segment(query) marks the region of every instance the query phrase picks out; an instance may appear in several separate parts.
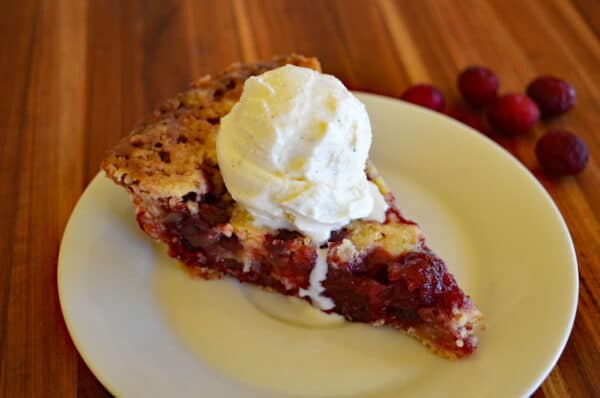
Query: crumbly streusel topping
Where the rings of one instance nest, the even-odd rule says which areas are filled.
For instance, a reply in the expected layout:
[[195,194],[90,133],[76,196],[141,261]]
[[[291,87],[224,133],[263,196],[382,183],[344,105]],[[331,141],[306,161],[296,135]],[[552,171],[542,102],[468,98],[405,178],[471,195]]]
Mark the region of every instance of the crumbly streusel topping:
[[102,164],[104,170],[111,179],[140,195],[148,196],[155,200],[168,200],[173,197],[180,198],[191,192],[201,195],[210,189],[209,182],[202,171],[204,166],[217,167],[216,138],[221,117],[227,114],[240,97],[244,82],[248,77],[259,74],[282,65],[289,64],[320,70],[319,60],[296,55],[275,58],[271,62],[252,64],[233,64],[223,72],[214,76],[207,75],[194,82],[188,90],[167,101],[154,112],[142,125],[135,129],[112,150]]

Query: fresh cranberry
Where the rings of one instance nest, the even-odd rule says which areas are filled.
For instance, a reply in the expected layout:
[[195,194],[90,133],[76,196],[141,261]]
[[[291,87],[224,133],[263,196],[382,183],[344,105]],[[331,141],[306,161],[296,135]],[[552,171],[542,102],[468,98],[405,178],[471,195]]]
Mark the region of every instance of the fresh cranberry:
[[536,102],[544,116],[554,116],[568,111],[576,102],[576,93],[575,89],[570,83],[552,76],[542,76],[532,81],[527,88],[527,95]]
[[487,128],[485,124],[482,120],[481,116],[468,109],[465,107],[456,107],[446,112],[446,115],[484,134],[488,134]]
[[499,96],[488,111],[488,118],[492,126],[505,133],[513,135],[527,133],[539,119],[539,109],[536,104],[530,98],[522,94],[512,93]]
[[434,86],[427,84],[418,84],[409,88],[402,94],[401,99],[411,103],[425,107],[439,112],[443,111],[445,103],[442,93]]
[[486,68],[478,66],[470,66],[464,70],[459,76],[458,81],[459,90],[466,101],[473,106],[478,107],[491,103],[496,98],[499,85],[499,79],[492,71]]
[[587,163],[589,156],[588,148],[583,140],[576,135],[568,131],[562,131],[558,130],[549,132],[540,138],[537,143],[535,151],[538,159],[542,167],[548,174],[557,176],[564,175],[573,175],[578,173],[584,169]]

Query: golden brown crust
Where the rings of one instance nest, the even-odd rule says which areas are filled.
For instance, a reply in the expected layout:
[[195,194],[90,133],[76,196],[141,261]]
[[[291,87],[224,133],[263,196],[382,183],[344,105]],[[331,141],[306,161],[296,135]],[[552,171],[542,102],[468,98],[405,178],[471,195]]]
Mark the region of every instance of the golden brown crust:
[[[483,314],[471,303],[468,307],[453,311],[452,317],[447,319],[448,325],[448,329],[458,336],[454,343],[459,347],[466,343],[470,339],[472,345],[477,345],[477,338],[476,333],[483,328]],[[418,340],[425,346],[438,355],[453,360],[461,359],[460,355],[465,353],[444,346],[435,341],[432,337],[435,333],[426,325],[422,328],[410,328],[404,331]]]
[[207,182],[201,168],[205,164],[212,166],[217,165],[215,145],[220,118],[226,114],[239,99],[245,79],[285,64],[291,64],[321,70],[317,59],[293,54],[274,58],[271,62],[251,64],[232,64],[223,72],[214,76],[207,75],[194,82],[188,90],[162,104],[142,125],[135,129],[112,150],[102,164],[102,168],[111,179],[146,199],[161,200],[167,201],[173,197],[180,198],[191,192],[202,194],[207,192]]

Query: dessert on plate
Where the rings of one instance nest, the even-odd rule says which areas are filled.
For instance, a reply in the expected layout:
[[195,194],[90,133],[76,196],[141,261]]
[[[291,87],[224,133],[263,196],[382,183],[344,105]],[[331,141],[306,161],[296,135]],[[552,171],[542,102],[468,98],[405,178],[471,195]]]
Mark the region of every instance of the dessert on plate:
[[302,298],[324,312],[337,314],[349,321],[391,326],[405,331],[441,356],[454,359],[469,356],[477,347],[476,333],[483,315],[458,285],[444,263],[427,245],[418,225],[402,216],[391,193],[367,156],[372,138],[368,114],[363,104],[334,77],[321,73],[318,60],[294,54],[255,64],[233,64],[222,73],[197,79],[188,90],[165,102],[116,146],[101,165],[109,178],[130,192],[140,227],[151,237],[167,244],[170,255],[184,263],[195,276],[206,278],[232,277],[282,294]]

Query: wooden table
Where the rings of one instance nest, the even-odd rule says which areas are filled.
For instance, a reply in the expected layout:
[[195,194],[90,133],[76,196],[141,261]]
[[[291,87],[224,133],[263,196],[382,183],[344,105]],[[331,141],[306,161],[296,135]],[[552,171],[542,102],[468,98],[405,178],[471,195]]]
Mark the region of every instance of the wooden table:
[[0,16],[0,175],[1,185],[0,233],[0,397],[100,397],[109,395],[86,367],[70,340],[59,307],[56,283],[56,261],[62,232],[75,202],[96,172],[104,151],[111,146],[162,99],[185,87],[194,78],[238,60],[251,61],[293,51],[320,56],[325,70],[340,77],[350,87],[396,97],[411,83],[432,82],[438,86],[451,104],[459,98],[455,84],[458,71],[470,64],[487,64],[501,76],[502,91],[523,91],[527,83],[539,73],[552,73],[570,80],[577,88],[578,104],[569,114],[537,127],[534,134],[514,140],[513,154],[532,170],[537,167],[532,148],[537,138],[549,127],[570,128],[585,139],[592,155],[586,171],[574,178],[551,180],[537,174],[558,205],[568,224],[577,250],[581,279],[579,308],[572,336],[557,365],[534,397],[600,397],[600,164],[600,4],[597,0],[425,1],[307,1],[245,1],[46,1],[24,0],[4,2]]

